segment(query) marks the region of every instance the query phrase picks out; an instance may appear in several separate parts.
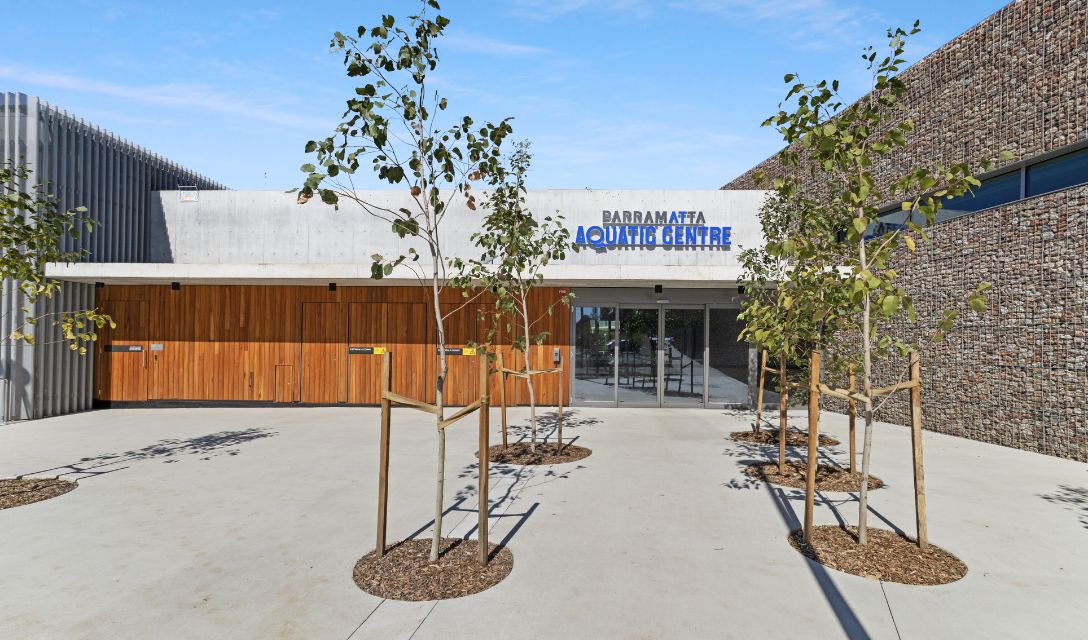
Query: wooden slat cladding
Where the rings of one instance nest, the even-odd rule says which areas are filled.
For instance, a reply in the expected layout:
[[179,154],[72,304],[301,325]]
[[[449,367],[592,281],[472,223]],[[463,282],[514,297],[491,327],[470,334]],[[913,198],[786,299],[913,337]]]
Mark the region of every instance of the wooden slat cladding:
[[148,397],[148,360],[153,354],[149,353],[149,331],[148,302],[141,300],[114,300],[102,305],[103,311],[115,319],[116,328],[104,327],[99,333],[99,338],[96,342],[95,379],[95,395],[106,396],[121,401],[146,401]]
[[[348,376],[348,402],[354,404],[379,404],[379,386],[383,349],[395,354],[391,390],[403,396],[433,402],[433,371],[428,354],[434,351],[428,349],[433,339],[429,330],[429,305],[422,303],[349,303]],[[371,353],[350,353],[351,349],[373,350]]]
[[302,309],[301,400],[308,403],[335,403],[339,395],[339,381],[341,354],[339,303],[331,302],[303,302]]
[[[173,291],[169,286],[108,286],[97,290],[97,305],[116,319],[118,329],[104,332],[95,347],[95,399],[105,401],[174,400],[377,404],[381,354],[349,353],[349,347],[381,347],[394,353],[392,391],[433,403],[436,360],[436,341],[430,290],[423,287],[338,287],[336,291],[307,286],[187,285]],[[453,314],[447,322],[447,346],[457,348],[486,339],[493,306],[484,298],[465,300],[459,291],[447,290],[442,301],[443,311]],[[556,289],[540,288],[533,293],[534,314],[544,317],[532,330],[552,332],[545,344],[531,348],[532,366],[551,366],[553,347],[559,346],[565,361],[569,350],[569,309],[558,305],[550,317],[544,310],[560,296]],[[479,378],[475,357],[450,355],[446,400],[448,405],[464,405],[477,398]],[[553,376],[538,381],[538,402],[543,405],[555,404],[561,389],[568,403],[568,383]],[[494,346],[503,350],[510,366],[521,362],[510,350],[504,327],[500,327]],[[511,380],[507,390],[510,403],[528,401],[523,382]],[[111,340],[119,344],[140,342],[141,352],[105,352],[104,348]],[[496,380],[490,392],[498,392]]]

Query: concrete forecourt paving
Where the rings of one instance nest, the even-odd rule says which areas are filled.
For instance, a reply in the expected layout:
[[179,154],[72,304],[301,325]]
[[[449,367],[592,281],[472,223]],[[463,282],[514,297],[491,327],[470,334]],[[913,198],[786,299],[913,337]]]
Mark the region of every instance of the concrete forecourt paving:
[[[767,450],[730,441],[727,433],[748,426],[751,414],[715,410],[573,409],[566,432],[594,454],[575,464],[540,468],[492,467],[492,541],[508,540],[515,557],[512,575],[490,591],[455,600],[412,603],[380,600],[357,589],[350,576],[355,560],[373,549],[378,423],[376,409],[313,408],[305,409],[195,409],[98,411],[0,427],[0,476],[38,472],[80,480],[77,490],[55,499],[0,512],[0,638],[23,638],[742,638],[761,637],[984,638],[1073,637],[1083,633],[1088,583],[1088,465],[927,432],[925,439],[931,540],[966,561],[970,573],[959,582],[937,587],[913,587],[859,578],[823,568],[799,555],[785,541],[804,509],[800,491],[771,489],[744,476],[740,466]],[[424,414],[402,410],[394,412],[389,533],[392,541],[424,529],[430,520],[435,459],[433,427]],[[883,424],[876,429],[873,469],[890,487],[871,493],[874,526],[886,520],[913,533],[909,431]],[[474,420],[449,431],[446,531],[463,536],[475,523]],[[827,494],[817,513],[817,523],[835,523],[834,508],[854,523],[857,505],[849,494]],[[846,429],[842,416],[825,415],[821,428],[843,440]],[[845,463],[845,442],[828,453]],[[518,428],[525,424],[526,411],[511,412]],[[803,426],[800,410],[790,420]]]

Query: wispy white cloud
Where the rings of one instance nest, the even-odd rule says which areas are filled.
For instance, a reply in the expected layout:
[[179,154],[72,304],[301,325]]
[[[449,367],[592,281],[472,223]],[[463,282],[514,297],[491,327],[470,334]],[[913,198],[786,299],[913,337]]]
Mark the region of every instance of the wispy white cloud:
[[[859,36],[869,36],[874,26],[882,21],[880,14],[864,5],[832,0],[676,0],[669,4],[672,8],[716,15],[731,19],[748,20],[768,25],[770,30],[788,34],[793,45],[803,49],[818,49],[835,47],[845,43],[857,43]],[[861,41],[869,40],[863,37]]]
[[593,118],[576,120],[569,125],[569,130],[538,134],[531,137],[539,171],[546,177],[548,187],[651,188],[680,185],[693,188],[716,188],[725,176],[736,172],[731,151],[751,144],[750,138],[715,130],[699,120],[699,113],[689,113],[691,121],[686,124],[672,125],[636,115],[605,120]]
[[875,24],[883,26],[880,14],[862,2],[851,2],[847,0],[676,0],[666,3],[654,3],[647,0],[511,0],[511,11],[517,15],[544,21],[556,19],[581,11],[611,12],[646,19],[665,11],[682,11],[714,15],[734,20],[742,20],[757,24],[764,30],[787,34],[795,47],[807,49],[830,48],[846,42],[856,42],[859,34],[870,34]]
[[639,18],[646,18],[654,13],[653,3],[646,0],[512,0],[509,5],[513,13],[525,17],[541,20],[552,20],[581,10],[592,9],[623,14],[633,15]]
[[46,87],[82,93],[104,95],[161,107],[190,109],[228,115],[295,129],[313,131],[323,131],[329,127],[329,121],[296,112],[277,108],[241,95],[234,95],[204,84],[188,83],[174,83],[147,85],[128,85],[11,64],[0,63],[0,78],[37,87]]
[[548,49],[540,47],[513,42],[509,42],[478,35],[460,32],[453,32],[445,35],[439,43],[439,47],[444,46],[458,51],[501,56],[536,55],[550,53]]

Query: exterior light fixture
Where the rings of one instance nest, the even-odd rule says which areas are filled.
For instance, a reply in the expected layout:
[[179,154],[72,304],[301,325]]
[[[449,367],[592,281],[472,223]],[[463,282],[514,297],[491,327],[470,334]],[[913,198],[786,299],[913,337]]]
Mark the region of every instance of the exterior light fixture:
[[654,292],[655,294],[659,294],[663,292],[663,285],[659,284],[654,285]]
[[95,289],[100,289],[105,287],[103,286],[105,286],[103,282],[95,282],[94,285]]
[[171,290],[176,291],[180,290],[181,287],[180,282],[171,282]]
[[332,282],[328,284],[328,291],[332,292],[336,291],[336,282]]

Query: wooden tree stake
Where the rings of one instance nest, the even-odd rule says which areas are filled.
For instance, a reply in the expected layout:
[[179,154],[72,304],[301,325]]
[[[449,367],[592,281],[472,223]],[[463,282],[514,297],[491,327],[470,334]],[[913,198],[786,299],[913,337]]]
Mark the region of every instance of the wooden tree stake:
[[[849,439],[849,472],[852,474],[856,473],[856,415],[857,411],[856,400],[850,399],[848,403]],[[849,370],[849,390],[852,394],[857,391],[855,378],[852,364]]]
[[912,351],[910,355],[910,366],[911,380],[914,384],[910,391],[911,425],[915,498],[916,506],[916,523],[918,546],[924,550],[928,545],[923,458],[920,396],[921,392],[920,363],[917,351]]
[[557,454],[561,454],[564,444],[562,435],[563,423],[563,397],[566,386],[564,363],[560,355],[559,376],[560,381],[559,384],[558,409],[557,424],[558,422],[558,441]]
[[810,376],[808,410],[808,432],[807,465],[805,496],[805,508],[803,533],[805,542],[809,542],[813,523],[815,484],[816,480],[820,391],[819,387],[820,379],[821,354],[817,351],[812,351],[810,363]]
[[502,447],[505,451],[508,445],[507,436],[507,410],[505,388],[506,374],[502,350],[497,350],[497,366],[500,381],[499,390],[501,425],[501,441]]
[[788,394],[786,361],[785,357],[780,357],[779,380],[779,391],[780,395],[779,408],[779,473],[784,475],[785,471],[786,443],[787,419]]
[[379,469],[377,526],[375,551],[379,557],[384,555],[386,548],[388,481],[391,414],[391,403],[387,396],[391,386],[391,353],[387,351],[383,356],[381,375],[381,391],[380,452]]
[[754,433],[758,433],[761,426],[761,416],[763,404],[765,377],[765,373],[767,357],[767,351],[762,351],[759,368],[757,399],[756,418],[753,428]]
[[479,414],[479,472],[478,557],[479,563],[484,566],[488,565],[489,545],[488,541],[489,475],[489,412],[488,365],[487,353],[480,355],[480,386],[481,392]]

